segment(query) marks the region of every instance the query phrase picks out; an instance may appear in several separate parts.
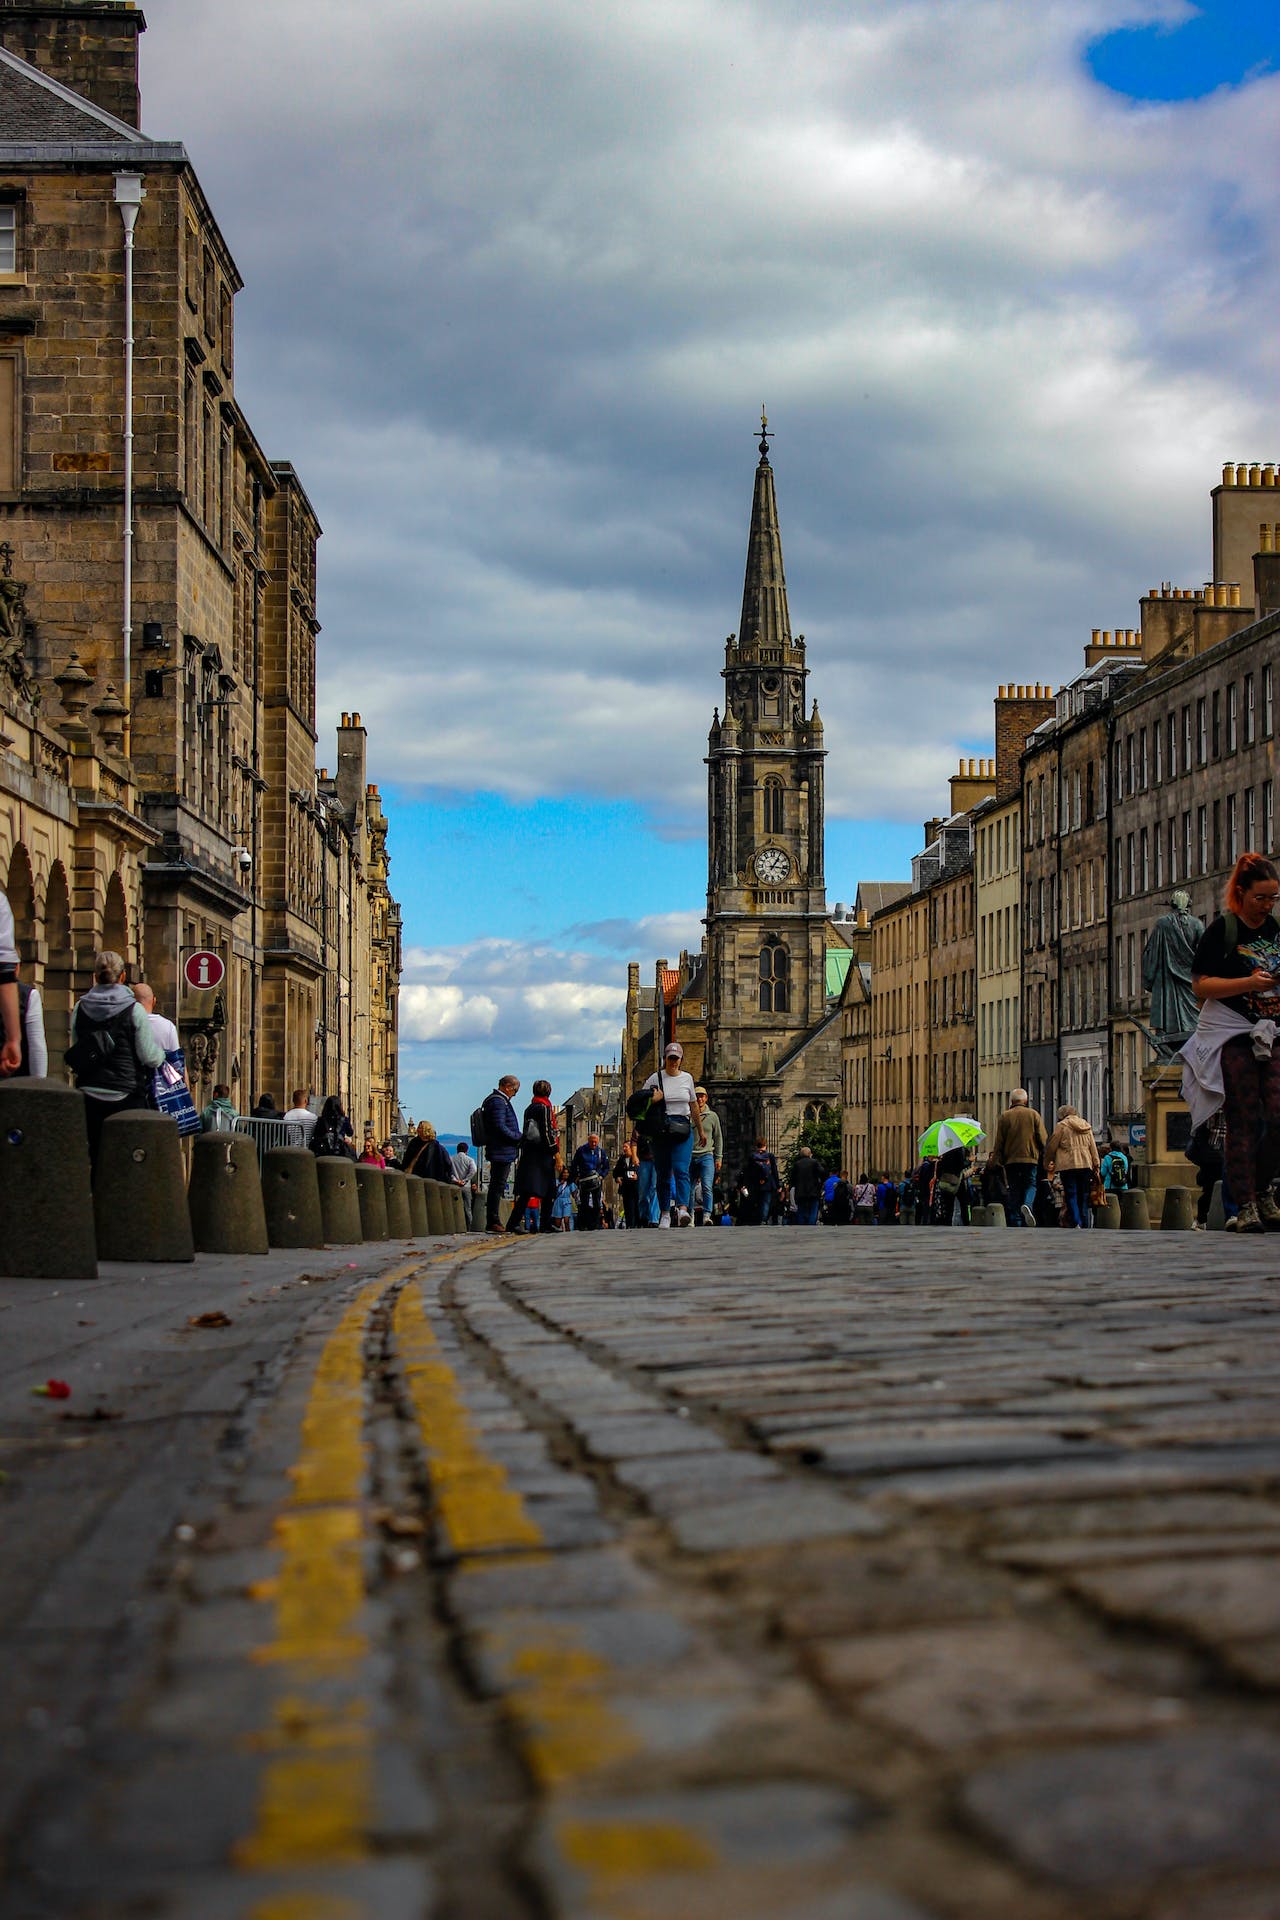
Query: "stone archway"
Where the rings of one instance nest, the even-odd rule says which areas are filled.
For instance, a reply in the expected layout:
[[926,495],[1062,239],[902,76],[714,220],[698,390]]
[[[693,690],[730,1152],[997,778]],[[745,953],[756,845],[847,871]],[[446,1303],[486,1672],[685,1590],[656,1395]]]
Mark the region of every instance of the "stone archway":
[[58,861],[52,869],[46,889],[44,916],[44,936],[47,954],[42,992],[51,1073],[61,1073],[63,1055],[70,1044],[70,1023],[74,1000],[75,957],[72,938],[70,895],[65,869]]
[[25,846],[20,842],[15,845],[10,859],[5,890],[13,916],[16,941],[21,968],[28,978],[35,959],[37,933],[33,874],[29,855]]
[[112,875],[108,884],[104,908],[102,950],[118,952],[124,959],[128,968],[131,960],[128,926],[129,922],[127,902],[121,876],[117,872]]

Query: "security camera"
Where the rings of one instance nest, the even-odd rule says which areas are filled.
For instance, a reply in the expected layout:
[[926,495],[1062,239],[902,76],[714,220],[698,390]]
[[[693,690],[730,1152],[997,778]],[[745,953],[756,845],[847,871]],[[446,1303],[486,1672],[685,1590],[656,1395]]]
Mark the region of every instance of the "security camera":
[[241,870],[246,872],[252,868],[253,864],[252,854],[248,848],[240,847],[235,850],[235,856],[237,863]]

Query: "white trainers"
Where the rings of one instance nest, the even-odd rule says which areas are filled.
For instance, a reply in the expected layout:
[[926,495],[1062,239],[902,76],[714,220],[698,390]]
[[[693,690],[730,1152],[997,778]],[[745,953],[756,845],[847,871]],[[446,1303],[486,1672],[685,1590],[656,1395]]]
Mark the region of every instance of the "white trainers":
[[691,1226],[691,1215],[689,1209],[682,1207],[678,1209],[677,1218],[677,1224],[682,1228]]
[[669,1210],[661,1213],[658,1225],[659,1229],[670,1229],[671,1225],[671,1218]]

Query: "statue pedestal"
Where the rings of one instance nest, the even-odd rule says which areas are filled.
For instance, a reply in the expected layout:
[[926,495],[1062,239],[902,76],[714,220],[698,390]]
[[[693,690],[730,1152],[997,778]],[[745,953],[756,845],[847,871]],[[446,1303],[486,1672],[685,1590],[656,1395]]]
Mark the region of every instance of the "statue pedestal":
[[1190,1114],[1181,1097],[1182,1064],[1165,1062],[1147,1068],[1143,1073],[1147,1135],[1145,1164],[1134,1165],[1134,1183],[1154,1194],[1162,1194],[1167,1187],[1194,1184],[1195,1171],[1183,1153],[1191,1132]]

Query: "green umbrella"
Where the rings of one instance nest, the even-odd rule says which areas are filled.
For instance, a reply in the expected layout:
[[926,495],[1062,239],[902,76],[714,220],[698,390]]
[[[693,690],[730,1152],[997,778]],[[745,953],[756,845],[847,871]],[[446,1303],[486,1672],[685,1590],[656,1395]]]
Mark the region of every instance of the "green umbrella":
[[918,1150],[922,1157],[938,1157],[949,1151],[960,1148],[967,1150],[985,1138],[985,1131],[977,1120],[966,1116],[958,1116],[933,1122],[919,1139]]

